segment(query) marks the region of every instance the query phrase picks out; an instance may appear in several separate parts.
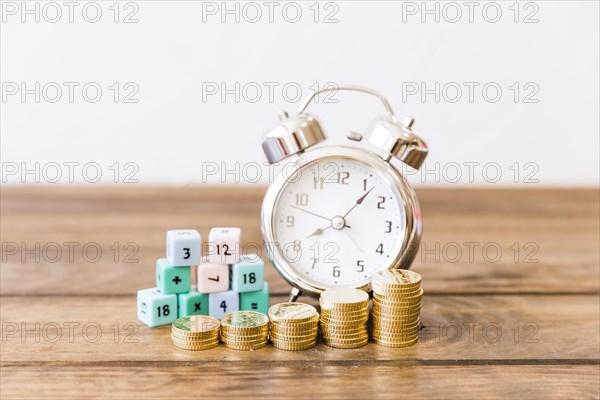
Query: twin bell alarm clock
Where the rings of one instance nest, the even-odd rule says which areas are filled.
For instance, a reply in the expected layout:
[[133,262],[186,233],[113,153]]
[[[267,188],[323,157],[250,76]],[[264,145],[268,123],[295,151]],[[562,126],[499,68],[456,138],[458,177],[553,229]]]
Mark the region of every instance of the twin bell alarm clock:
[[[317,296],[326,289],[341,287],[358,288],[369,291],[373,275],[378,271],[394,268],[409,268],[417,252],[422,229],[421,214],[418,201],[414,192],[400,172],[399,161],[415,169],[420,169],[428,153],[427,144],[411,130],[415,119],[397,120],[387,100],[377,91],[359,86],[343,86],[316,91],[304,101],[297,114],[290,116],[284,112],[280,112],[280,123],[263,138],[262,146],[269,163],[287,164],[270,185],[264,199],[261,214],[261,227],[267,255],[280,275],[293,286],[289,301],[294,301],[301,293]],[[305,111],[312,100],[320,93],[333,90],[358,92],[379,98],[387,111],[387,115],[376,118],[364,134],[349,133],[343,144],[331,144],[317,118]]]

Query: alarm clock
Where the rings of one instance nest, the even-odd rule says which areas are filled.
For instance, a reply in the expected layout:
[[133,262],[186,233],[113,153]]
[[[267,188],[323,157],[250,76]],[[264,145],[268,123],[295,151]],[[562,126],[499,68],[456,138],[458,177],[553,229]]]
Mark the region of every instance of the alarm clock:
[[[354,288],[370,291],[372,276],[379,271],[394,268],[409,268],[417,252],[422,230],[421,213],[416,195],[401,173],[398,163],[403,163],[415,169],[420,168],[429,151],[425,142],[413,132],[413,117],[398,122],[388,101],[378,91],[358,86],[343,86],[316,91],[303,102],[297,114],[291,116],[280,111],[280,123],[263,137],[262,147],[269,163],[282,165],[281,171],[270,185],[264,198],[261,214],[261,228],[267,255],[280,275],[293,287],[289,300],[294,302],[301,293],[317,296],[326,289],[343,287]],[[364,134],[351,132],[341,144],[328,139],[316,117],[305,111],[317,94],[333,90],[358,92],[378,97],[387,111],[386,115],[376,118]]]

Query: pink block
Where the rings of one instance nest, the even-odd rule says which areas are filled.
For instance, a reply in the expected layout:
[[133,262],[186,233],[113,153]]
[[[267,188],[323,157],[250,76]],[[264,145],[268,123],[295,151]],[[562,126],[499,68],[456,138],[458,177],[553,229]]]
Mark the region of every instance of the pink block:
[[227,264],[205,263],[199,265],[197,269],[197,288],[198,292],[206,294],[227,291],[229,288],[229,267]]

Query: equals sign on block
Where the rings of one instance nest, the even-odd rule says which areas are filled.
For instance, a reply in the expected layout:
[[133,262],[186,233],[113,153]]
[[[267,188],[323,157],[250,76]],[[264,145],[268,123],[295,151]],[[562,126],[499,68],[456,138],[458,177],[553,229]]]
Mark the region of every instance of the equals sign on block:
[[258,308],[258,304],[256,303],[251,303],[251,309],[253,310],[257,310]]

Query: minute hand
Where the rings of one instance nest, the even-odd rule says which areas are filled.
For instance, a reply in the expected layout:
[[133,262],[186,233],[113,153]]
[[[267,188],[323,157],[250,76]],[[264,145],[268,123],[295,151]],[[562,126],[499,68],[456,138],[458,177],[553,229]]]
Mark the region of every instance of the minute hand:
[[356,202],[348,212],[345,213],[343,217],[345,218],[356,206],[361,204],[368,195],[374,188],[373,186],[369,191],[356,200]]

